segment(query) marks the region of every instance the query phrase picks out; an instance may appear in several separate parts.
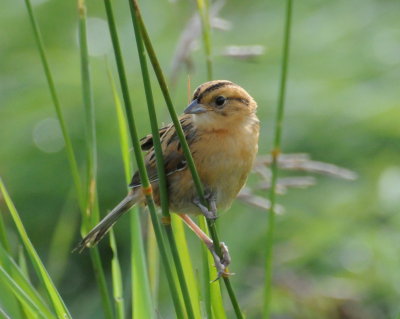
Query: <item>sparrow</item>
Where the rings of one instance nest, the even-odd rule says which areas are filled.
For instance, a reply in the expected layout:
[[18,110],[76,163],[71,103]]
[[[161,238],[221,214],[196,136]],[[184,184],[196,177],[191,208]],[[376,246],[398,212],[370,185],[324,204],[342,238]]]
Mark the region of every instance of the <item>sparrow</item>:
[[[200,85],[194,92],[191,103],[188,105],[179,119],[196,166],[199,176],[204,188],[204,192],[208,207],[202,204],[198,195],[175,128],[172,123],[159,129],[166,174],[170,211],[178,214],[184,221],[208,247],[213,256],[218,274],[218,278],[222,275],[230,275],[225,272],[231,260],[227,247],[224,243],[220,243],[222,254],[221,259],[215,252],[212,240],[196,225],[188,215],[197,215],[201,214],[210,219],[217,219],[217,210],[224,210],[228,209],[245,183],[253,165],[258,149],[259,127],[259,121],[256,115],[257,103],[241,86],[226,80],[215,80]],[[82,239],[77,249],[81,251],[86,247],[91,247],[97,244],[121,216],[136,204],[146,204],[138,171],[132,177],[129,194]],[[154,201],[159,207],[160,199],[155,153],[152,134],[141,139],[141,147],[145,153],[145,162],[147,171],[153,190]]]

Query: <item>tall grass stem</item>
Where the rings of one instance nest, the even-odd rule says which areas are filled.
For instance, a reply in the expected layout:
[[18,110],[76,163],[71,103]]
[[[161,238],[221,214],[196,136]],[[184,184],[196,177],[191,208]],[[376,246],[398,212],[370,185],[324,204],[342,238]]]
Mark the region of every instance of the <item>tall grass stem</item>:
[[146,200],[152,221],[159,249],[171,294],[174,304],[176,313],[179,318],[184,318],[184,311],[178,297],[178,291],[173,276],[171,266],[169,262],[165,243],[157,217],[155,204],[152,194],[152,188],[148,176],[142,153],[131,104],[125,70],[121,51],[114,17],[111,2],[110,0],[104,0],[109,27],[117,65],[118,72],[124,100],[124,104],[133,148],[138,168],[143,191],[145,195]]
[[[190,149],[188,145],[179,120],[172,103],[168,88],[161,68],[149,37],[136,0],[130,0],[133,2],[135,11],[140,25],[143,40],[155,73],[165,100],[179,139],[189,168],[191,172],[196,189],[203,204],[207,204],[204,198],[203,186],[196,169]],[[229,296],[236,314],[237,318],[243,318],[235,295],[229,280],[229,278],[224,278],[224,281],[228,290]],[[221,255],[217,233],[212,221],[208,221],[208,225],[210,230],[211,236],[214,242],[214,247],[217,253]]]
[[[83,233],[85,233],[99,221],[99,209],[97,195],[97,151],[96,138],[95,115],[95,110],[93,101],[88,51],[86,23],[86,8],[84,0],[78,0],[79,39],[81,64],[81,76],[83,101],[85,113],[86,145],[86,150],[87,173],[85,193],[85,209],[82,213],[82,223]],[[91,259],[95,270],[95,276],[100,289],[103,310],[106,318],[110,319],[114,318],[111,302],[110,294],[106,282],[104,270],[99,253],[98,248],[94,247],[90,252]],[[114,268],[118,265],[115,261],[116,252],[112,263],[114,272]],[[114,283],[115,276],[113,276],[113,285],[118,287],[121,283]]]
[[264,306],[264,318],[269,319],[271,312],[272,275],[273,255],[273,247],[275,228],[275,217],[276,213],[275,209],[276,203],[276,188],[278,176],[278,158],[281,151],[281,143],[282,129],[284,114],[285,101],[287,78],[289,59],[289,49],[292,14],[292,0],[287,0],[286,7],[284,30],[283,53],[281,68],[281,74],[278,99],[275,127],[274,141],[273,148],[271,153],[272,159],[271,169],[272,173],[271,184],[269,196],[270,204],[270,210],[268,216],[268,225],[266,243],[266,267],[265,272],[266,276],[265,283]]
[[[129,1],[137,46],[138,54],[140,62],[145,92],[150,120],[154,146],[156,157],[156,161],[158,176],[158,185],[161,203],[161,209],[163,217],[163,224],[170,246],[178,278],[181,288],[183,298],[186,308],[188,318],[195,318],[192,303],[186,282],[181,262],[179,256],[176,242],[172,232],[171,221],[169,210],[167,183],[164,160],[159,132],[158,123],[154,103],[150,80],[142,38],[142,33],[135,14],[133,5],[131,1]],[[201,317],[199,313],[197,317]]]
[[61,130],[65,143],[67,155],[76,191],[76,193],[81,210],[84,211],[84,199],[83,195],[82,190],[81,180],[75,155],[73,149],[72,143],[68,133],[67,127],[63,115],[51,72],[43,43],[42,38],[32,7],[30,0],[25,0],[26,6],[31,23],[33,31],[36,44],[38,48],[41,60],[48,85],[53,103],[59,122]]
[[[148,318],[151,319],[156,318],[150,293],[150,286],[149,277],[146,266],[146,258],[143,245],[142,233],[139,212],[139,208],[136,207],[131,210],[130,217],[131,249],[131,280],[132,302],[132,319]],[[107,68],[108,73],[112,90],[117,117],[121,154],[123,162],[126,184],[128,185],[132,176],[130,147],[129,140],[129,134],[125,116],[117,91],[116,85],[109,68]]]

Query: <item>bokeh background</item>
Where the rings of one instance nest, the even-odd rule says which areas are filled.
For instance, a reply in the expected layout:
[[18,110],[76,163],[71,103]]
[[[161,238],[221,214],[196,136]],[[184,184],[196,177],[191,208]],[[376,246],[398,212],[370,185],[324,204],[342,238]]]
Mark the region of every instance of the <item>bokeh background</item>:
[[[364,319],[397,318],[400,311],[400,87],[400,2],[396,0],[331,0],[295,1],[283,142],[285,153],[308,153],[313,159],[331,163],[353,170],[359,175],[356,181],[348,181],[318,175],[316,185],[306,189],[293,189],[277,199],[286,211],[277,217],[274,271],[273,318],[339,318]],[[22,1],[2,1],[0,16],[0,173],[20,213],[33,243],[41,255],[75,318],[101,318],[98,295],[88,255],[69,254],[69,250],[79,239],[79,215],[63,143],[24,5]],[[222,2],[218,12],[218,28],[212,31],[214,78],[231,80],[245,87],[258,102],[261,124],[260,154],[267,154],[271,148],[280,69],[284,11],[284,1],[236,1]],[[90,49],[98,132],[99,177],[99,195],[101,211],[105,213],[126,193],[118,141],[117,124],[106,65],[115,66],[102,1],[88,1]],[[85,157],[83,108],[81,94],[76,5],[74,1],[34,0],[34,5],[67,123],[79,161],[84,168]],[[232,270],[237,274],[231,279],[248,318],[260,318],[262,306],[267,212],[237,201],[229,212],[219,218],[220,235],[229,246],[233,260]],[[174,0],[142,1],[142,10],[164,70],[171,76],[179,39],[196,9],[194,1]],[[140,117],[139,130],[143,136],[150,131],[127,1],[115,1],[114,5],[136,114]],[[176,109],[181,113],[187,102],[187,74],[190,73],[192,89],[207,79],[201,40],[191,48],[188,71],[186,61],[178,60],[179,69],[171,86]],[[116,227],[123,269],[128,277],[128,228],[122,220]],[[248,59],[226,56],[227,46],[263,46],[262,55]],[[155,89],[160,121],[170,122],[159,91]],[[161,277],[161,308],[170,309],[171,303]],[[200,258],[197,240],[189,234],[195,260]],[[16,239],[10,218],[1,204],[11,238]],[[105,261],[111,257],[108,249],[101,246]],[[257,177],[251,176],[250,186],[257,182]]]

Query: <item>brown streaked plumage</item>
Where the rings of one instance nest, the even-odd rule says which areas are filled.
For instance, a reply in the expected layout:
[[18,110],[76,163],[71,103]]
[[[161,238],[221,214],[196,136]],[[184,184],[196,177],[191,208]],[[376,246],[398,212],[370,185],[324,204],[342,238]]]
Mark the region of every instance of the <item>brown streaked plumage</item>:
[[[170,124],[159,130],[166,171],[170,211],[180,214],[193,230],[195,224],[189,222],[189,217],[185,214],[203,214],[208,218],[216,218],[216,209],[224,210],[229,207],[245,183],[254,161],[258,148],[259,122],[256,113],[257,104],[253,99],[243,88],[229,81],[219,80],[204,83],[195,90],[191,104],[185,110],[184,114],[179,118],[209,202],[210,210],[200,204],[192,178],[191,173],[186,164],[185,159],[174,125]],[[113,225],[120,216],[136,203],[144,203],[145,199],[142,192],[139,174],[135,172],[130,185],[131,190],[125,199],[104,218],[80,243],[79,249],[95,245]],[[160,204],[157,169],[152,135],[148,135],[141,140],[142,150],[146,151],[145,161],[150,181],[152,185],[156,204]],[[225,260],[220,260],[212,249],[212,240],[205,241],[213,254],[218,270],[219,276],[223,274],[230,259],[226,246],[222,245]],[[198,229],[194,229],[197,235],[204,240]]]

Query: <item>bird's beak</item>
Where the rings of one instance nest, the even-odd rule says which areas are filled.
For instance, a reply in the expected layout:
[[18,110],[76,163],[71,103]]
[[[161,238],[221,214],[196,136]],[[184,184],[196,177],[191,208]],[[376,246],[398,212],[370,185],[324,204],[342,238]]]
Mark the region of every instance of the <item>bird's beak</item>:
[[195,100],[191,102],[192,103],[188,105],[184,111],[185,114],[198,114],[202,113],[207,112],[207,109],[202,104],[198,103],[197,99],[195,99]]

